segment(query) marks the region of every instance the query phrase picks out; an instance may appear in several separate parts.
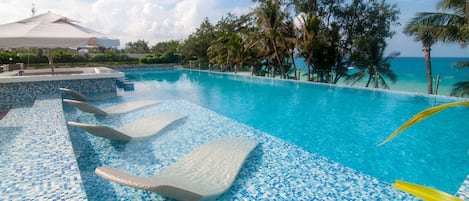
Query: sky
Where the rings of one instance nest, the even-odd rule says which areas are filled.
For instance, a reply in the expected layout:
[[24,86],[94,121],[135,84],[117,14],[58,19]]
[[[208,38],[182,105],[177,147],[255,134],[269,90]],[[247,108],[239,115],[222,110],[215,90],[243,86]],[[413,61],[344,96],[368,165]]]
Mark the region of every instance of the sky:
[[[15,0],[0,0],[0,25],[32,17],[33,3],[37,15],[50,11],[55,13],[78,21],[81,25],[106,34],[119,39],[123,48],[126,42],[134,42],[138,40],[146,40],[150,47],[159,42],[164,41],[185,39],[198,28],[203,19],[207,17],[211,23],[215,23],[229,12],[239,15],[251,11],[253,5],[251,0],[58,0],[54,1],[48,0],[21,1]],[[386,0],[392,4],[396,4],[401,12],[399,21],[400,25],[392,26],[397,33],[392,39],[388,40],[388,47],[386,52],[398,51],[403,56],[419,57],[423,55],[421,45],[410,37],[403,34],[402,30],[406,23],[418,12],[436,11],[436,7],[439,0]],[[469,47],[463,48],[457,44],[442,44],[438,43],[432,46],[432,57],[469,57]]]

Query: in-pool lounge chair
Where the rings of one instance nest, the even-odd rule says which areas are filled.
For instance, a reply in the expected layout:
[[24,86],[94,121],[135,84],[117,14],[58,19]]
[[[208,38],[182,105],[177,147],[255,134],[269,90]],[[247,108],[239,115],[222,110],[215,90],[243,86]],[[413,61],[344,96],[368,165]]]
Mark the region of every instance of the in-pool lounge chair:
[[181,119],[185,117],[184,115],[174,114],[168,113],[164,113],[153,116],[142,118],[125,125],[117,129],[112,128],[107,126],[88,124],[71,121],[67,122],[68,125],[78,127],[86,131],[91,134],[96,136],[118,141],[129,141],[133,139],[149,137],[158,134],[162,130],[174,122]]
[[78,100],[83,101],[91,101],[96,99],[94,99],[84,95],[77,91],[72,89],[64,88],[59,88],[60,91],[72,97],[73,97]]
[[244,162],[251,151],[257,146],[258,142],[254,140],[230,137],[223,137],[204,144],[197,147],[180,160],[151,177],[139,177],[108,167],[98,167],[95,171],[98,175],[105,179],[124,185],[136,188],[155,192],[161,195],[178,200],[214,200],[231,187]]
[[106,108],[100,109],[88,103],[80,101],[67,99],[63,99],[63,102],[65,102],[71,105],[84,112],[91,113],[97,115],[105,115],[120,114],[125,113],[139,109],[155,105],[159,103],[159,101],[151,100],[144,100],[128,102],[111,106]]

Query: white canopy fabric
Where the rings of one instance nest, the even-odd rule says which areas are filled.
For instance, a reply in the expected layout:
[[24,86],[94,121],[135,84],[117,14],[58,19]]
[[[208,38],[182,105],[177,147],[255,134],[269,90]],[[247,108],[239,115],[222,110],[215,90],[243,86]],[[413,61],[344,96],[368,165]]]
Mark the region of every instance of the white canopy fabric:
[[25,47],[48,48],[74,48],[90,46],[112,47],[116,47],[120,45],[119,39],[114,39],[109,36],[75,24],[76,21],[70,19],[50,12],[16,22],[0,25],[0,48],[16,48]]

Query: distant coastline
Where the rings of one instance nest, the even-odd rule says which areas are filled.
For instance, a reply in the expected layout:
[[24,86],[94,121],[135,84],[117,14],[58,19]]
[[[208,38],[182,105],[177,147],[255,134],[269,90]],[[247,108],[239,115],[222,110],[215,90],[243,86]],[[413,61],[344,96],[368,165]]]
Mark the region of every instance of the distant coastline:
[[[422,93],[426,93],[427,88],[426,67],[424,58],[423,57],[398,57],[391,60],[391,68],[398,76],[398,80],[395,84],[389,82],[390,89],[393,90],[413,92]],[[469,57],[431,57],[432,67],[433,83],[435,84],[436,75],[440,75],[440,83],[438,89],[438,94],[449,96],[454,83],[465,81],[469,81],[469,69],[465,69],[459,70],[454,67],[454,63],[462,61],[469,61]]]
[[[390,60],[391,66],[391,70],[396,73],[398,78],[396,83],[392,83],[389,79],[385,79],[391,90],[396,91],[405,91],[409,92],[422,93],[427,94],[426,64],[423,56],[419,57],[406,57],[400,56]],[[469,57],[431,57],[433,81],[435,83],[436,76],[440,74],[440,83],[438,89],[438,95],[449,96],[453,87],[454,83],[465,81],[469,81],[469,69],[465,69],[459,70],[454,67],[454,63],[462,61],[469,61]],[[367,79],[365,79],[352,86],[364,87]],[[296,59],[297,65],[299,67],[304,67],[304,62],[300,59]],[[339,85],[349,85],[342,82],[338,82]]]

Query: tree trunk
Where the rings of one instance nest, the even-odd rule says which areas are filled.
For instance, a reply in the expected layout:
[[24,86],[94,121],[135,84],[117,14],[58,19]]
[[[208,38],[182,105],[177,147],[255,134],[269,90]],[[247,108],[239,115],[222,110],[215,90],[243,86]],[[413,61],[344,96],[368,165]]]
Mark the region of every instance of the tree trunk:
[[297,69],[294,57],[294,51],[291,51],[290,58],[291,56],[293,66],[294,68],[294,78],[295,80],[299,80],[297,76]]
[[[279,53],[277,49],[276,43],[275,43],[274,39],[271,39],[271,43],[272,43],[274,49],[275,59],[277,60],[279,67],[281,71],[281,76],[284,78],[285,73],[284,72],[283,66],[279,57]],[[275,77],[275,71],[273,71],[273,77]]]
[[311,64],[311,60],[312,56],[310,55],[308,55],[306,60],[306,64],[308,69],[308,81],[312,81],[311,76],[311,67],[310,69]]
[[432,78],[431,58],[430,52],[431,50],[430,46],[425,46],[423,49],[426,66],[427,78],[427,84],[428,94],[432,94],[433,93]]
[[372,78],[371,74],[369,72],[369,77],[367,82],[365,86],[367,88],[368,88]]

